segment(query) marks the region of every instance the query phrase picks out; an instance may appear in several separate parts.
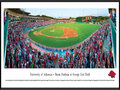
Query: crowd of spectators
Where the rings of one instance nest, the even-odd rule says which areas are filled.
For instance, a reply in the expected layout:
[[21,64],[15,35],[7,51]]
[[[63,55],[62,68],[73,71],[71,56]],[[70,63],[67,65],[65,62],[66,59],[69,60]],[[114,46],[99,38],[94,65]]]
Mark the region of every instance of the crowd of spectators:
[[[38,26],[47,25],[54,23],[56,22],[52,21],[39,21],[37,22],[25,22],[17,24],[9,24],[8,31],[7,41],[6,58],[5,64],[6,68],[112,68],[114,67],[113,60],[112,50],[112,44],[111,33],[109,29],[109,23],[107,23],[103,24],[101,28],[100,28],[86,40],[77,47],[73,49],[70,49],[70,50],[75,53],[69,53],[67,50],[65,56],[60,56],[60,58],[57,57],[59,57],[58,53],[52,52],[53,53],[47,52],[48,53],[40,51],[39,51],[33,48],[30,44],[30,42],[27,42],[27,41],[23,33],[23,29],[22,29],[24,26],[24,30],[26,28]],[[110,40],[109,47],[109,53],[104,51],[102,48],[103,47],[104,39],[109,35]]]
[[22,27],[24,27],[24,29],[27,28],[31,27],[40,26],[49,25],[55,23],[55,21],[45,21],[37,20],[37,22],[24,22],[22,23]]
[[[72,51],[76,51],[72,54],[66,53],[66,57],[64,58],[61,57],[59,60],[59,67],[62,68],[114,68],[114,65],[112,51],[112,44],[111,33],[109,29],[109,26],[111,26],[107,23],[105,23],[102,27],[97,30],[93,35],[92,33],[92,36],[81,44],[80,43],[79,47],[76,48]],[[110,41],[109,42],[109,52],[105,52],[103,49],[104,38],[105,40],[109,34]]]
[[110,13],[110,17],[116,27],[116,9],[112,9]]
[[[47,55],[44,55],[44,57],[40,54],[42,53],[38,53],[36,49],[32,48],[30,45],[30,43],[28,43],[23,33],[23,28],[22,30],[23,24],[24,23],[25,25],[27,26],[25,26],[26,28],[30,27],[34,27],[36,25],[41,25],[37,23],[40,23],[38,22],[32,22],[28,23],[26,22],[26,24],[23,21],[23,23],[16,24],[9,24],[8,30],[7,43],[6,57],[5,66],[8,68],[28,68],[37,67],[41,67],[45,66],[43,64],[45,63],[44,58]],[[52,22],[50,21],[44,21],[46,22],[42,23],[43,25],[52,24]],[[50,62],[50,65],[53,65],[52,61],[48,61],[49,64]],[[31,24],[29,25],[27,25],[27,24]],[[50,67],[49,65],[48,67]]]

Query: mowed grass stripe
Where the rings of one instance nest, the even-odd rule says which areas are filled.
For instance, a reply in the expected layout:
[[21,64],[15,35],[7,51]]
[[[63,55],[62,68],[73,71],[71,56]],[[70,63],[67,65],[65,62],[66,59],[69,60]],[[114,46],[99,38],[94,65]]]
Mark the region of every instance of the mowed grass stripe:
[[[83,41],[84,40],[87,38],[97,30],[101,25],[89,24],[75,23],[64,23],[60,24],[54,24],[49,26],[54,26],[65,27],[72,28],[78,32],[78,37],[74,37],[65,39],[57,38],[47,37],[40,35],[34,35],[33,32],[35,31],[39,31],[46,28],[47,27],[44,27],[37,29],[33,31],[30,31],[29,33],[29,37],[33,40],[43,45],[45,45],[51,47],[59,48],[71,46]],[[59,35],[59,32],[58,33]]]

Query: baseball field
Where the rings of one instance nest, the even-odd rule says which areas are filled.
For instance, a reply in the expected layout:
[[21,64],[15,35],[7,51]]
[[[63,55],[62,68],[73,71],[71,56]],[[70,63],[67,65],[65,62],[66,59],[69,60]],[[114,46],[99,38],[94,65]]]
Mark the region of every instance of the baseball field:
[[76,23],[55,23],[57,24],[53,24],[45,27],[35,29],[35,30],[29,32],[28,35],[32,40],[38,43],[49,47],[58,48],[62,48],[72,46],[81,42],[87,38],[97,30],[101,25],[92,24]]

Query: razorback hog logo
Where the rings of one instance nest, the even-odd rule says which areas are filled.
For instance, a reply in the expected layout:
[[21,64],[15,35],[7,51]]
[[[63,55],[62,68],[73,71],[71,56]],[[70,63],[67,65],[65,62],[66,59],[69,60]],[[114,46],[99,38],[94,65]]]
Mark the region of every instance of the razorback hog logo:
[[107,75],[111,76],[111,78],[115,78],[116,73],[113,71],[109,71],[111,72]]

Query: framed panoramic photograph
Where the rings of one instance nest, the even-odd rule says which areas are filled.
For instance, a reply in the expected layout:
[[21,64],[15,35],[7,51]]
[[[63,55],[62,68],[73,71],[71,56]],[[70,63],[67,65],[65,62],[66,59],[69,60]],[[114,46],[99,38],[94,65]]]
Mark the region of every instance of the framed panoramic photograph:
[[29,88],[96,88],[100,87],[101,88],[119,88],[119,2],[2,2],[1,5],[1,51],[1,82],[2,82],[1,86],[4,88],[19,88],[17,87],[24,88],[22,87]]

